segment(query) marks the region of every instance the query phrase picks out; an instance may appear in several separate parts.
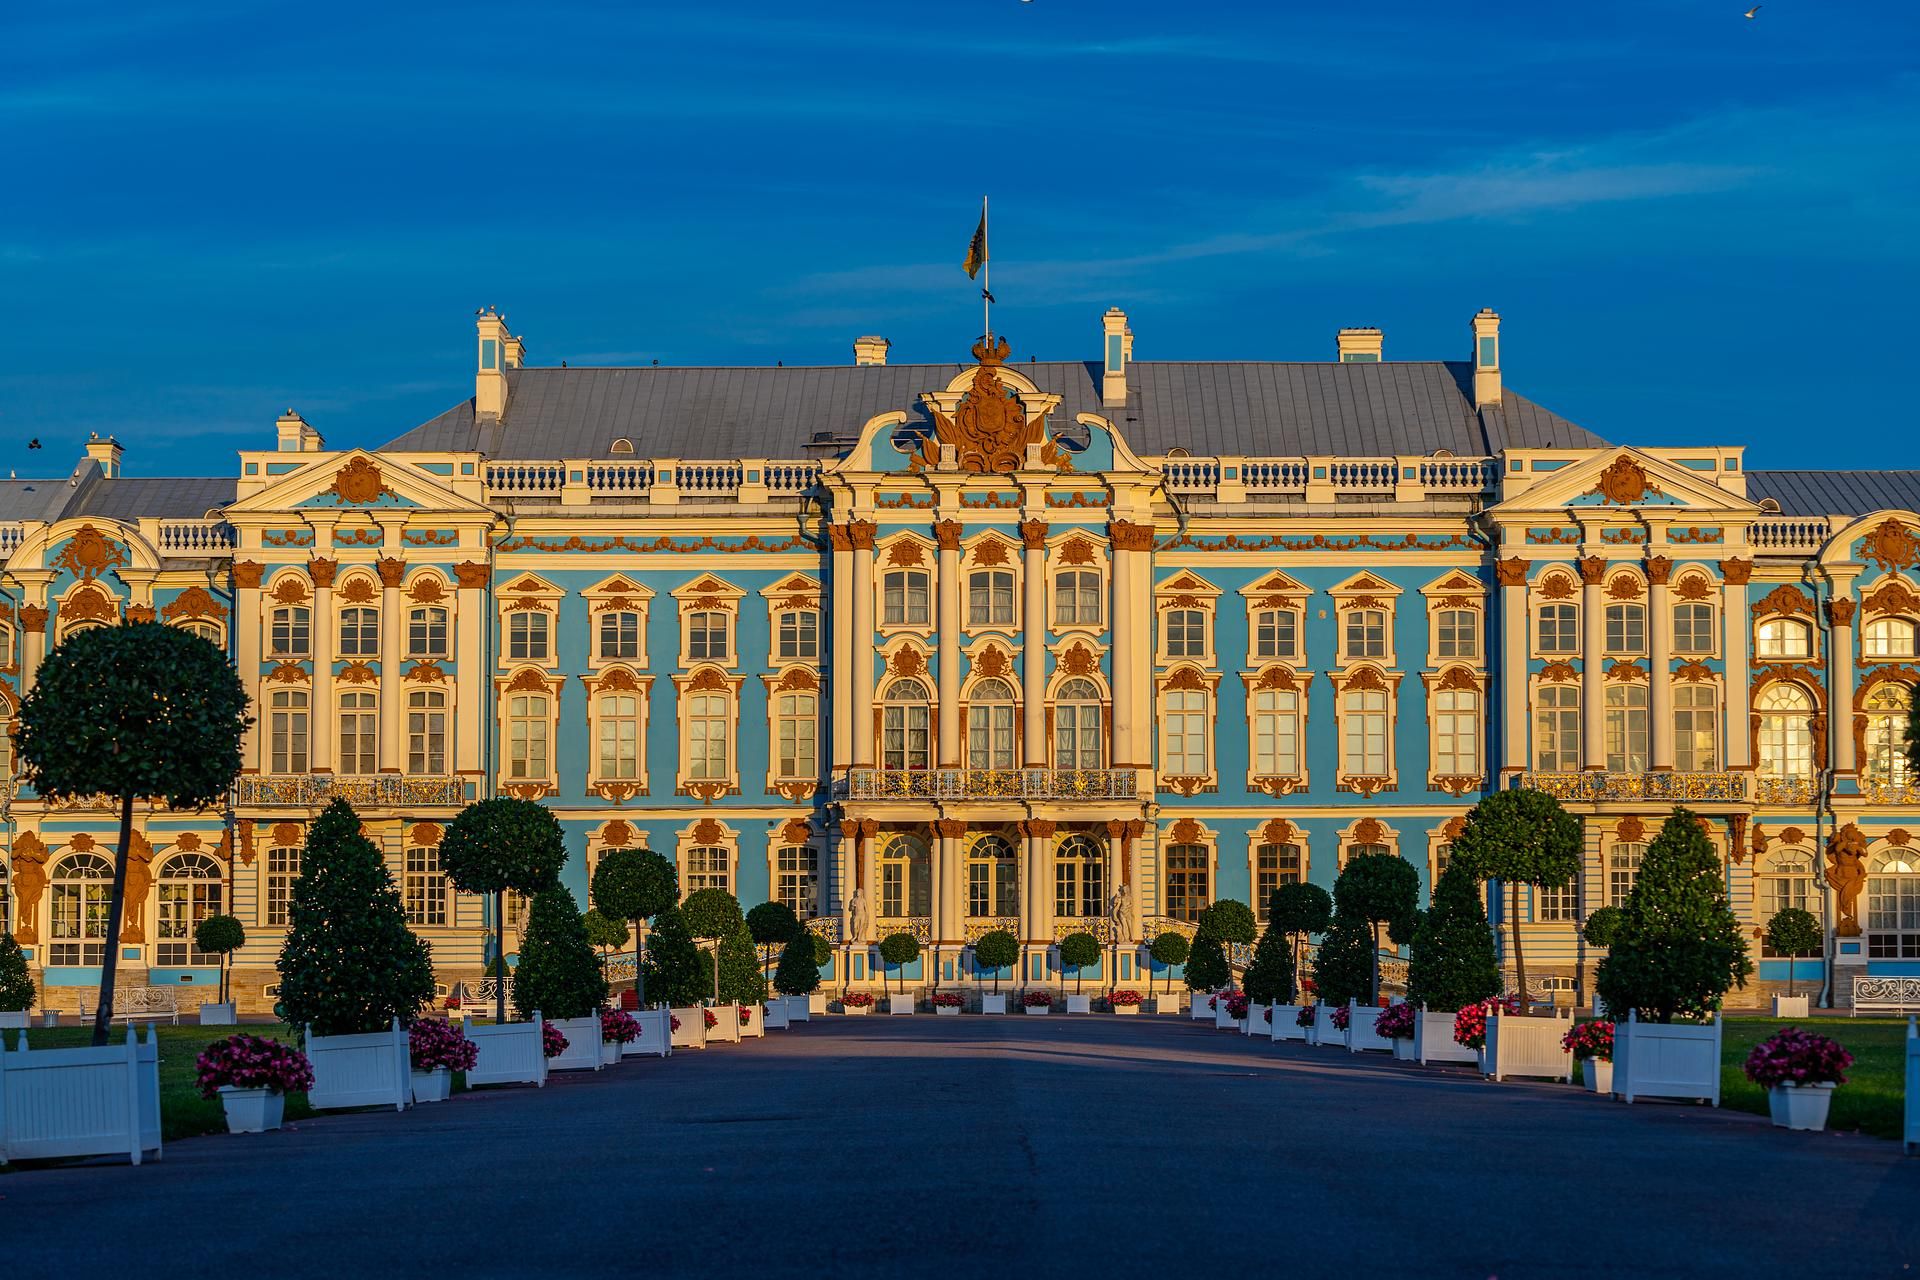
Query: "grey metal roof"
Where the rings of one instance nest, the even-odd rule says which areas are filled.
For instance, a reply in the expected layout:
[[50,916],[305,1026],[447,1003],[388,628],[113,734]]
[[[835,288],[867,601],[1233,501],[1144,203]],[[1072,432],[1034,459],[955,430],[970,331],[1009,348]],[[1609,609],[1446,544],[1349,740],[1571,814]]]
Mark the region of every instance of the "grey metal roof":
[[1757,470],[1748,472],[1748,496],[1756,502],[1770,497],[1778,503],[1783,514],[1798,516],[1855,516],[1878,510],[1893,509],[1920,511],[1920,470],[1865,471],[1825,470]]
[[141,518],[198,519],[234,501],[237,483],[232,477],[148,478],[103,478],[83,489],[64,516],[91,516],[130,521]]
[[58,519],[61,510],[72,497],[75,491],[65,477],[49,479],[0,480],[0,521],[33,521]]
[[[1034,362],[1011,365],[1044,391],[1062,396],[1060,419],[1088,411],[1112,418],[1136,452],[1158,456],[1180,447],[1195,455],[1233,454],[1254,456],[1427,454],[1443,449],[1462,456],[1484,455],[1506,447],[1602,447],[1606,441],[1508,390],[1501,407],[1475,411],[1468,364],[1447,362],[1311,363],[1141,361],[1129,367],[1131,393],[1124,409],[1100,404],[1100,365],[1088,362]],[[815,438],[852,438],[872,416],[896,410],[920,414],[920,392],[946,387],[967,365],[943,364],[772,368],[525,368],[508,372],[509,406],[502,422],[477,422],[469,399],[383,446],[396,451],[478,450],[496,458],[607,457],[615,439],[629,439],[639,457],[796,457]]]

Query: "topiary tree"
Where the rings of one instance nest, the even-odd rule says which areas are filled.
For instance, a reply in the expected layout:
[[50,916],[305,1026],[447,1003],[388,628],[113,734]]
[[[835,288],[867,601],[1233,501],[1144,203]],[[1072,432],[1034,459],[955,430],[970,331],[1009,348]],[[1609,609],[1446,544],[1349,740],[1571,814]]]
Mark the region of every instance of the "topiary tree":
[[513,1000],[518,1017],[526,1021],[537,1011],[547,1020],[582,1018],[594,1013],[606,1000],[607,984],[587,933],[585,922],[570,891],[558,883],[536,894],[531,903],[513,981]]
[[1557,888],[1567,885],[1578,873],[1583,838],[1581,820],[1566,811],[1554,797],[1540,790],[1518,788],[1487,795],[1468,812],[1462,832],[1453,841],[1450,868],[1458,867],[1478,880],[1498,880],[1508,891],[1506,918],[1513,948],[1518,988],[1525,1003],[1526,974],[1519,922],[1519,890],[1522,885]]
[[652,982],[657,997],[671,1006],[687,1007],[701,1003],[709,990],[708,965],[697,945],[677,904],[670,903],[655,914],[646,945],[645,982]]
[[1182,979],[1189,990],[1198,992],[1217,990],[1228,985],[1232,977],[1224,943],[1218,938],[1203,931],[1197,933],[1191,944]]
[[644,849],[618,848],[604,852],[595,868],[590,887],[591,899],[596,909],[608,916],[632,922],[635,951],[637,1004],[646,1007],[645,969],[641,941],[645,921],[676,905],[679,891],[676,871],[672,862],[660,853]]
[[[746,914],[746,923],[756,944],[762,948],[783,947],[801,930],[801,924],[793,910],[783,903],[769,901],[759,904]],[[769,958],[763,949],[763,967]]]
[[692,892],[680,906],[691,934],[697,939],[718,941],[729,938],[743,926],[744,919],[737,899],[725,889],[707,888]]
[[24,952],[12,934],[0,927],[0,1011],[19,1012],[31,1010],[38,994],[29,974]]
[[1083,989],[1083,968],[1099,964],[1101,956],[1101,946],[1093,934],[1082,931],[1068,935],[1060,944],[1060,957],[1062,965],[1071,967],[1075,970],[1076,994]]
[[225,653],[204,638],[177,627],[147,622],[82,630],[59,644],[40,663],[34,685],[21,704],[14,732],[22,779],[45,801],[57,802],[95,795],[114,796],[120,809],[119,836],[107,915],[110,937],[105,944],[92,1044],[106,1044],[120,957],[119,933],[127,914],[126,890],[135,799],[152,798],[174,811],[202,809],[223,802],[240,770],[242,738],[251,722],[245,689]]
[[230,955],[245,945],[246,937],[243,925],[237,918],[226,915],[215,915],[204,918],[195,928],[194,945],[199,951],[219,955],[221,964],[219,994],[219,1002],[223,1004],[228,1000]]
[[1619,907],[1605,906],[1596,909],[1589,915],[1582,929],[1582,936],[1589,945],[1602,949],[1611,948],[1624,914]]
[[1244,975],[1244,988],[1250,1000],[1267,1005],[1284,1005],[1292,1003],[1296,985],[1296,976],[1292,949],[1284,931],[1276,928],[1270,914],[1268,927],[1261,935],[1256,945],[1252,962]]
[[1345,1005],[1350,999],[1369,1004],[1372,1000],[1376,956],[1375,933],[1371,922],[1353,915],[1337,912],[1324,935],[1315,958],[1314,974],[1318,999],[1328,1004]]
[[[920,943],[911,933],[896,932],[881,940],[879,949],[882,960],[896,970],[901,968],[917,959],[920,953]],[[904,976],[902,976],[902,988],[904,991]]]
[[[535,896],[556,884],[566,857],[563,831],[549,809],[535,801],[499,796],[469,804],[447,826],[440,845],[441,866],[449,881],[461,891],[493,895],[496,955],[504,959],[505,892],[512,891]],[[506,996],[503,984],[496,986],[496,1019],[506,1021]],[[543,1010],[549,1017],[572,1016],[555,1014]]]
[[1744,984],[1754,967],[1727,899],[1720,860],[1695,814],[1677,807],[1648,847],[1607,957],[1599,965],[1596,987],[1613,1015],[1636,1009],[1642,1019],[1666,1023],[1678,1015],[1702,1016],[1717,1008],[1727,990]]
[[821,981],[820,965],[816,958],[815,943],[817,936],[808,930],[802,930],[793,936],[782,951],[774,977],[774,988],[783,994],[805,996],[818,989]]
[[814,961],[817,966],[825,966],[831,961],[833,950],[831,944],[822,936],[818,934],[812,934],[812,942]]
[[[1184,934],[1171,930],[1167,930],[1156,936],[1149,947],[1149,955],[1156,962],[1169,968],[1186,963],[1191,953],[1191,944]],[[1150,975],[1150,993],[1154,981]]]
[[1269,906],[1269,927],[1277,929],[1288,936],[1292,946],[1294,970],[1297,976],[1302,969],[1302,950],[1308,935],[1324,933],[1331,923],[1333,904],[1331,895],[1326,889],[1316,884],[1301,882],[1280,885],[1271,895]]
[[287,930],[279,957],[280,995],[275,1011],[303,1037],[308,1025],[320,1036],[367,1033],[385,1029],[395,1017],[410,1026],[422,1006],[432,1001],[435,992],[430,947],[408,927],[401,899],[378,848],[361,833],[358,816],[344,800],[333,800],[308,831],[300,873],[289,889]]
[[602,954],[603,962],[607,952],[626,946],[632,935],[630,929],[625,920],[609,916],[595,908],[587,911],[583,919],[583,923],[589,943]]
[[999,992],[1000,971],[1019,963],[1020,945],[1015,935],[1007,930],[995,929],[981,936],[974,944],[975,964],[993,971],[994,991]]
[[1788,907],[1780,910],[1773,915],[1765,927],[1766,946],[1777,955],[1787,956],[1789,967],[1789,998],[1795,994],[1795,957],[1817,951],[1824,943],[1824,932],[1817,918],[1803,909]]
[[718,952],[719,984],[719,998],[725,1003],[753,1005],[765,1001],[767,986],[761,957],[752,931],[743,923],[735,933],[721,942]]
[[1412,864],[1392,853],[1354,855],[1340,872],[1334,889],[1335,913],[1365,921],[1376,943],[1371,949],[1369,1004],[1377,1004],[1379,992],[1378,939],[1380,925],[1392,923],[1395,941],[1410,941],[1418,901],[1419,874]]
[[1434,888],[1430,907],[1423,915],[1411,941],[1407,1002],[1450,1013],[1500,994],[1501,986],[1496,947],[1476,880],[1458,868],[1450,867]]
[[1197,932],[1211,935],[1224,943],[1250,945],[1257,939],[1257,923],[1251,908],[1245,903],[1235,899],[1223,898],[1211,904],[1200,913]]

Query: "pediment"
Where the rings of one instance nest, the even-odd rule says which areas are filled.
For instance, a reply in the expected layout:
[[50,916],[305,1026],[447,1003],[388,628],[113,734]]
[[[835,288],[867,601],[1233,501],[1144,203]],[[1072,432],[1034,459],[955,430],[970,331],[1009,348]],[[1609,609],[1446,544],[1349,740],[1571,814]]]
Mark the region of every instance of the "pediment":
[[435,477],[408,464],[355,449],[341,454],[322,455],[225,509],[229,518],[254,514],[282,514],[292,509],[311,510],[372,511],[422,510],[476,514],[492,518],[492,511],[447,489]]
[[1637,449],[1624,447],[1598,452],[1537,482],[1494,510],[1619,510],[1673,508],[1703,508],[1723,511],[1758,512],[1757,504],[1715,483],[1711,473],[1699,471]]

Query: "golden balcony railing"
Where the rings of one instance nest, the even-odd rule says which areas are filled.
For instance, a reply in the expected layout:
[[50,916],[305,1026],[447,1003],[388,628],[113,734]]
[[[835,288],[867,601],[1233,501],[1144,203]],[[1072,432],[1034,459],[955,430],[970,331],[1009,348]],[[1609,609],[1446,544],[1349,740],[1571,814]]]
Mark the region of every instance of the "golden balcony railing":
[[1897,781],[1862,776],[1860,783],[1861,794],[1871,802],[1879,804],[1907,804],[1920,803],[1920,780],[1912,779]]
[[857,800],[923,799],[928,800],[1125,800],[1137,798],[1137,773],[1130,769],[1051,769],[1043,768],[975,769],[946,768],[919,770],[852,769],[838,785],[839,798]]
[[460,778],[432,775],[379,774],[369,775],[307,774],[243,775],[236,783],[235,803],[240,806],[303,808],[320,808],[334,799],[343,799],[358,808],[401,807],[457,807],[467,802],[466,783]]
[[907,916],[903,917],[878,917],[875,921],[874,937],[876,941],[897,933],[905,933],[911,935],[924,946],[930,945],[933,939],[932,920],[931,916]]
[[1685,801],[1741,801],[1747,798],[1747,774],[1734,772],[1695,772],[1661,771],[1637,772],[1585,771],[1577,772],[1529,772],[1522,775],[1522,786],[1546,792],[1562,800],[1585,801],[1622,800]]
[[971,917],[964,922],[964,940],[968,943],[975,943],[987,934],[996,931],[1004,931],[1019,937],[1019,917]]
[[1805,778],[1755,775],[1753,800],[1758,804],[1779,805],[1803,805],[1812,803],[1815,789],[1813,779]]

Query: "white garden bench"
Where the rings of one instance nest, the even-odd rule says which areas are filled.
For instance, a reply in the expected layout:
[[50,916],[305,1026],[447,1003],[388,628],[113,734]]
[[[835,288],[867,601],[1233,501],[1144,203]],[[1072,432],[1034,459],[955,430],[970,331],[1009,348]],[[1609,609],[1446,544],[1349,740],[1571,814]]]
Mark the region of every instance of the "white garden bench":
[[1920,978],[1855,976],[1852,995],[1852,1013],[1907,1013],[1920,1011]]
[[[171,986],[116,987],[110,1021],[155,1022],[166,1020],[172,1025],[179,1025],[177,988]],[[90,1004],[83,993],[79,999],[79,1017],[84,1024],[94,1018],[98,1000],[98,989],[94,990],[94,1003]]]

